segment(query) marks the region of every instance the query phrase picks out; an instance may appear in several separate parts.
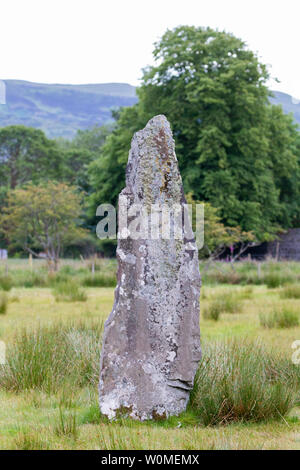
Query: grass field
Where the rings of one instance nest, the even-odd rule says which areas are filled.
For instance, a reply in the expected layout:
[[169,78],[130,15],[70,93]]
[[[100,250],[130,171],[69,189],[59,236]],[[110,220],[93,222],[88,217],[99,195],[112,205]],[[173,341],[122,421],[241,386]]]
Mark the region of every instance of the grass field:
[[[11,286],[0,294],[6,297],[6,307],[0,317],[0,339],[7,344],[7,358],[15,368],[11,374],[0,372],[0,449],[300,449],[300,429],[299,386],[295,391],[296,399],[286,414],[254,422],[242,418],[216,425],[204,425],[192,408],[180,416],[163,421],[140,423],[123,418],[111,423],[99,415],[97,400],[97,371],[102,325],[112,309],[114,287],[87,287],[86,277],[90,275],[90,265],[66,263],[70,268],[62,268],[62,274],[76,279],[86,295],[79,300],[60,301],[55,299],[57,283],[67,282],[65,277],[54,280],[46,287],[20,287],[25,278],[32,275],[28,270],[28,261],[17,260],[9,263],[7,276],[11,277]],[[275,360],[285,361],[287,372],[292,364],[292,343],[300,338],[300,300],[298,284],[300,269],[296,264],[288,265],[278,263],[269,267],[261,266],[269,283],[244,282],[236,283],[236,275],[226,267],[227,279],[216,280],[217,275],[205,276],[201,297],[201,332],[205,358],[206,347],[216,341],[221,344],[234,338],[240,346],[247,342],[259,344],[274,355]],[[113,276],[115,261],[101,261],[102,265],[97,268],[94,275]],[[244,265],[238,268],[239,275],[254,279],[257,267]],[[43,367],[35,362],[35,351],[39,346],[44,363]],[[298,375],[297,387],[300,383],[300,366],[294,366],[293,373]],[[37,276],[46,275],[42,267],[35,266]],[[276,380],[284,384],[288,377],[283,375]],[[38,339],[32,347],[31,338]],[[63,362],[59,362],[59,355],[63,356]],[[254,377],[254,382],[259,381],[260,377]],[[234,284],[227,281],[230,277]],[[268,318],[267,324],[262,320]]]

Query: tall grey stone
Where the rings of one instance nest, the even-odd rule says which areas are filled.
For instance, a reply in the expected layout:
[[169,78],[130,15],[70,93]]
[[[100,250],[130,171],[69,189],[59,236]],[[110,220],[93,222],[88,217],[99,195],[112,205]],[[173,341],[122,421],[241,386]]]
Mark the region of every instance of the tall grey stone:
[[[125,234],[120,233],[118,239],[117,257],[118,261],[118,281],[113,309],[105,324],[101,357],[101,366],[99,388],[99,399],[101,412],[111,418],[120,412],[141,420],[176,415],[185,410],[193,383],[196,370],[201,356],[200,343],[199,314],[200,276],[198,264],[198,251],[194,240],[165,239],[161,236],[157,239],[146,238],[142,239],[122,238]],[[182,208],[185,201],[170,125],[164,115],[159,115],[150,120],[145,128],[134,135],[132,142],[126,173],[126,187],[120,194],[119,207],[125,199],[128,209],[135,204],[142,204],[149,222],[151,205],[156,204],[172,207],[177,204]]]

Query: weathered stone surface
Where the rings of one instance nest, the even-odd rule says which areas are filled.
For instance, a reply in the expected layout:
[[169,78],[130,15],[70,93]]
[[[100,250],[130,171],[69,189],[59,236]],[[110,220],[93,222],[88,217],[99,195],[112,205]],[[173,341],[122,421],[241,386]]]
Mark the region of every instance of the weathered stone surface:
[[[101,358],[101,368],[99,388],[100,411],[112,419],[119,410],[141,420],[178,414],[186,408],[200,356],[199,304],[200,282],[197,247],[194,241],[170,239],[118,239],[117,257],[118,261],[118,282],[113,309],[105,325]],[[166,118],[161,115],[150,120],[145,128],[134,135],[128,161],[126,176],[126,187],[120,194],[119,205],[122,198],[127,197],[129,207],[136,203],[142,203],[149,213],[151,204],[184,204],[185,200],[170,126]]]

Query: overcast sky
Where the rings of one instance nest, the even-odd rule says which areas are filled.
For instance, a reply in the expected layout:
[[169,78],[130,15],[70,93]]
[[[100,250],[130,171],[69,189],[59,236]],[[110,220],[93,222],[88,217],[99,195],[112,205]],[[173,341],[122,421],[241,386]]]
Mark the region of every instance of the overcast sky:
[[152,62],[153,43],[169,28],[182,24],[212,27],[231,32],[245,41],[251,49],[257,52],[263,62],[270,64],[272,76],[278,78],[281,83],[270,82],[270,88],[289,93],[296,98],[300,98],[300,63],[299,58],[300,4],[299,0],[97,0],[0,0],[0,78],[5,79],[13,78],[46,83],[86,83],[125,82],[138,85],[142,67]]

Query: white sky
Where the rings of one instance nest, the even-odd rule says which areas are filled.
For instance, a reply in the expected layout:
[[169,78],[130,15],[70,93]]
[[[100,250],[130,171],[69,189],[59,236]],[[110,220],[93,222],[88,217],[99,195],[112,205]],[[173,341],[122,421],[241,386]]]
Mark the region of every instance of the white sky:
[[262,61],[271,65],[271,75],[281,80],[280,84],[270,82],[271,89],[282,90],[300,99],[300,62],[299,58],[300,4],[297,0],[107,0],[0,0],[0,79],[10,78],[49,83],[84,83],[127,82],[137,86],[142,67],[153,62],[152,57],[153,44],[167,29],[183,24],[212,27],[231,32],[246,41],[250,48],[258,53]]

